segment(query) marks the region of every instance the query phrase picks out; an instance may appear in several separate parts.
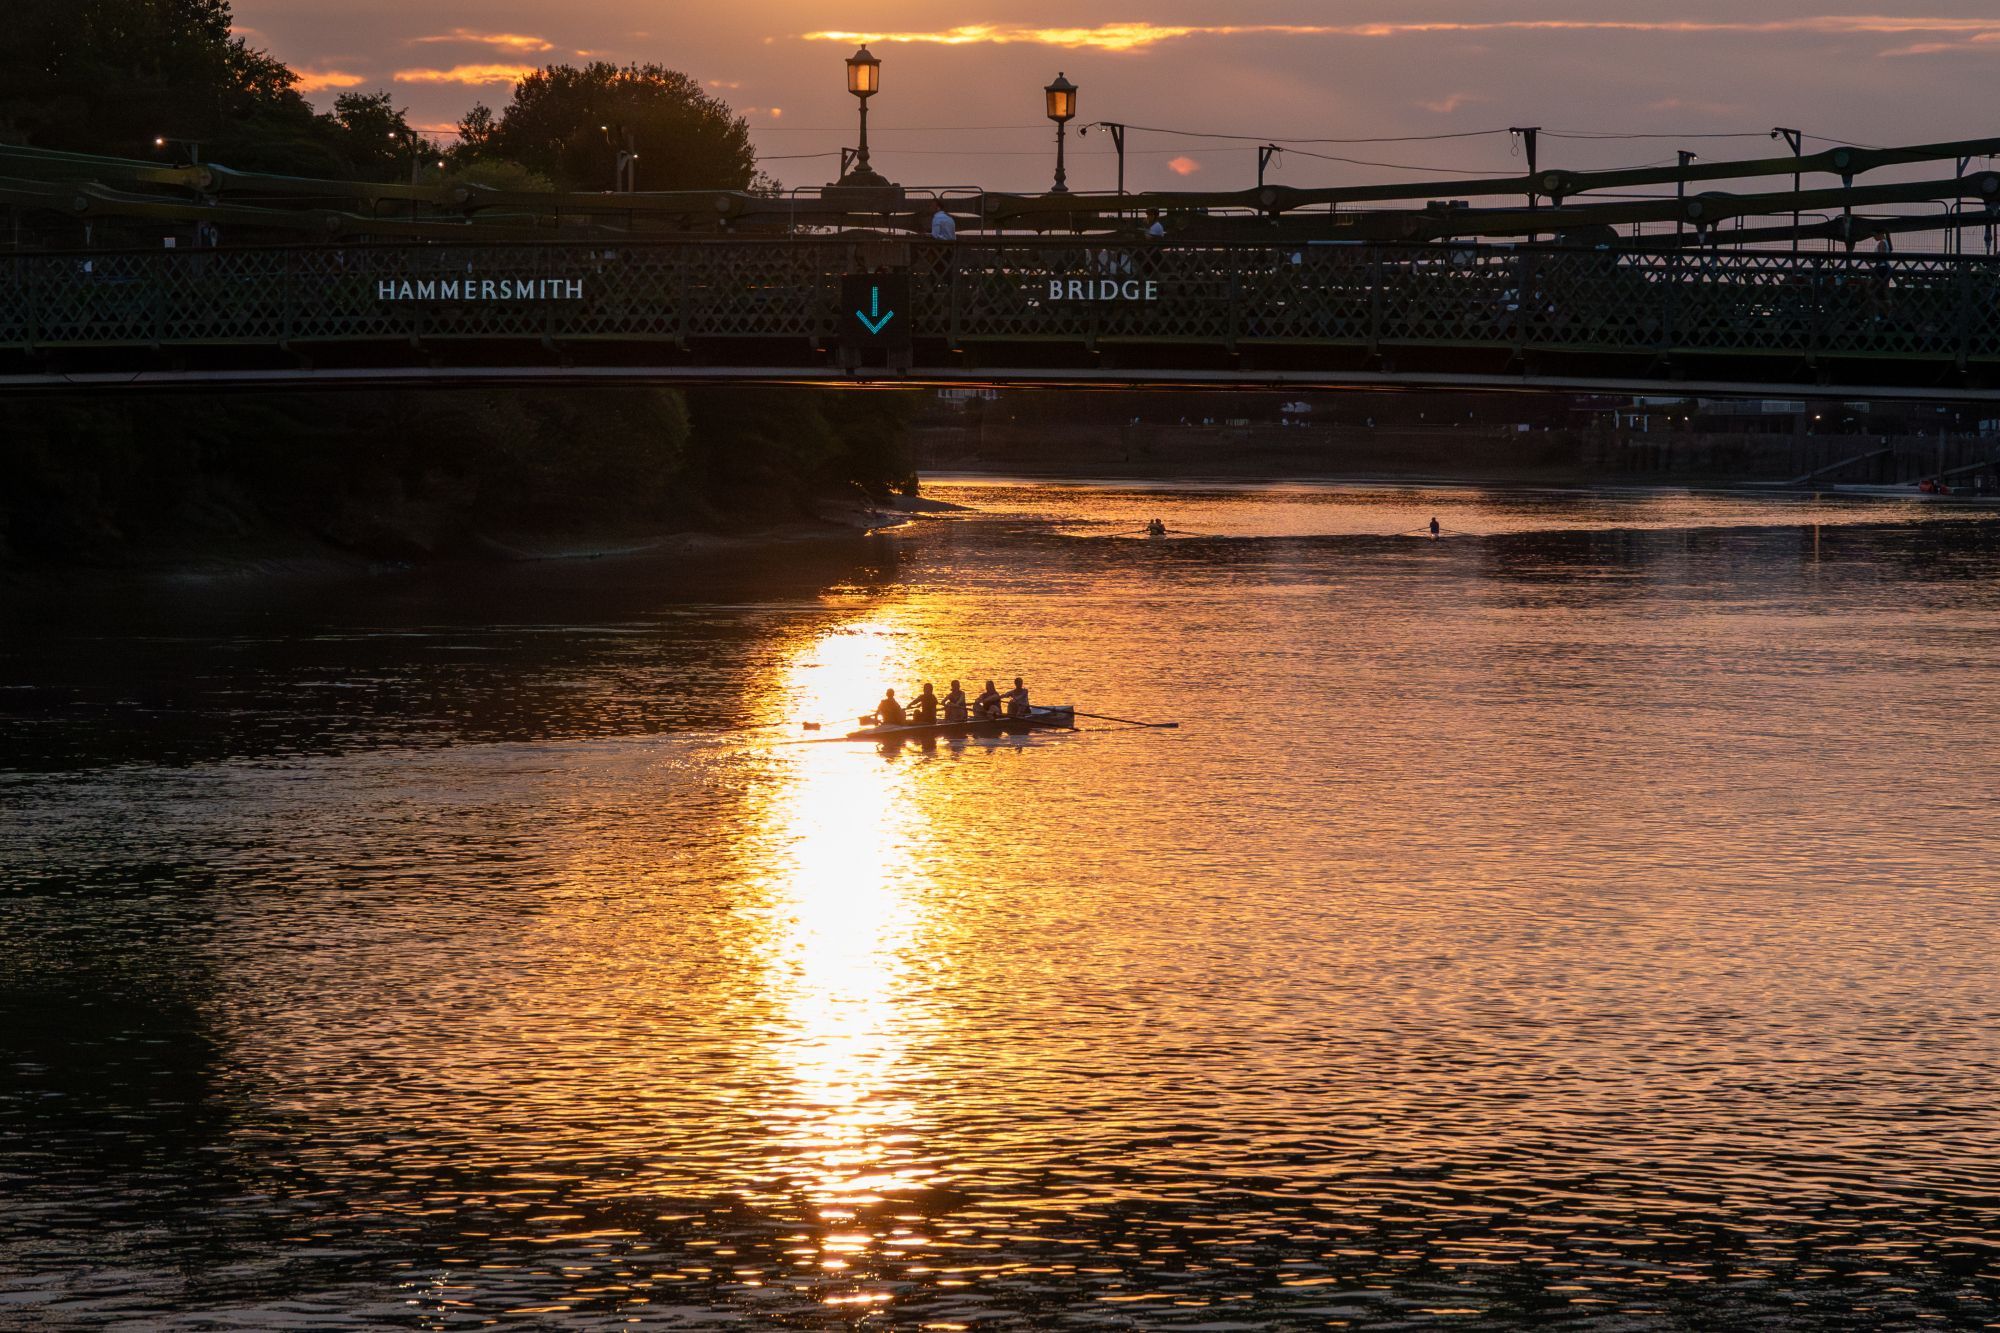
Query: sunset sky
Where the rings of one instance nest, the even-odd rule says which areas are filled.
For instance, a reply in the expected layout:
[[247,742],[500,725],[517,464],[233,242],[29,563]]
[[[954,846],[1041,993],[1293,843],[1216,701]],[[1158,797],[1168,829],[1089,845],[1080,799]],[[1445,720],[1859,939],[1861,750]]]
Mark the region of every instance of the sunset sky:
[[[1081,86],[1081,123],[1102,119],[1175,129],[1290,139],[1446,134],[1528,124],[1584,133],[1755,134],[1739,140],[1553,139],[1544,144],[1544,165],[1607,166],[1660,162],[1685,145],[1712,157],[1763,155],[1774,123],[1856,143],[1919,142],[1990,134],[1991,77],[2000,58],[2000,11],[1972,0],[1923,4],[1897,15],[1790,0],[1670,5],[1617,2],[1496,5],[1475,0],[1274,0],[1268,4],[1165,0],[1127,7],[993,0],[976,7],[891,3],[834,5],[787,0],[732,5],[606,0],[584,6],[537,0],[236,0],[238,31],[304,73],[309,97],[325,106],[339,90],[389,88],[420,124],[447,128],[474,100],[503,105],[517,73],[543,63],[598,58],[660,62],[698,76],[748,118],[765,167],[787,185],[822,184],[837,171],[836,152],[854,133],[840,62],[864,36],[884,62],[883,91],[870,110],[876,166],[905,184],[1034,188],[1047,180],[1050,153],[1039,88],[1060,70]],[[1287,154],[1272,179],[1295,185],[1424,178],[1405,164],[1481,173],[1517,170],[1507,135],[1428,142],[1313,147],[1311,151],[1387,165],[1360,165]],[[1127,177],[1133,186],[1238,188],[1254,181],[1255,147],[1133,131]],[[1113,186],[1108,138],[1072,140],[1072,185],[1083,190]]]

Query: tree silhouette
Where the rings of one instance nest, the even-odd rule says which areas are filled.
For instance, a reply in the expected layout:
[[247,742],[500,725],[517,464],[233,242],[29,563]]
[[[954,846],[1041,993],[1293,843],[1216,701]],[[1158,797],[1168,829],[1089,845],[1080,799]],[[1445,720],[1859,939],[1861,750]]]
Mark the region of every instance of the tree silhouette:
[[0,137],[52,148],[143,157],[156,156],[155,138],[165,136],[215,144],[287,138],[311,133],[312,110],[293,89],[297,78],[286,66],[231,35],[231,11],[227,0],[16,0],[6,8],[6,37],[0,41]]
[[638,154],[636,182],[643,190],[748,189],[756,173],[755,158],[745,121],[688,75],[655,64],[618,66],[602,61],[580,67],[559,64],[534,72],[516,86],[512,102],[497,114],[478,106],[460,124],[469,156],[517,161],[569,190],[613,189],[620,150]]

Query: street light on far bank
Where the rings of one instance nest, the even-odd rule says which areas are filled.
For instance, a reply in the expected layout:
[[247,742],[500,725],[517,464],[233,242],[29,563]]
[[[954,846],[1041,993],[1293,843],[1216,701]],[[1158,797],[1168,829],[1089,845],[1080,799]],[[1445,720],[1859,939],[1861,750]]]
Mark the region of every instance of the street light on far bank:
[[1057,160],[1052,193],[1067,193],[1065,157],[1065,135],[1067,122],[1077,116],[1078,90],[1060,71],[1055,80],[1045,87],[1046,115],[1057,124]]
[[200,165],[200,142],[196,140],[166,136],[156,136],[153,146],[163,151],[171,145],[181,145],[188,148],[192,165]]

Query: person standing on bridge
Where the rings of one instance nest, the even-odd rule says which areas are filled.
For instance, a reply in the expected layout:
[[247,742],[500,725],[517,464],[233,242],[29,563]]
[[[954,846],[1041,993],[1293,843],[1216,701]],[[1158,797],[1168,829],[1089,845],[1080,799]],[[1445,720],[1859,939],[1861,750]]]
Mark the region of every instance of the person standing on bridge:
[[954,241],[958,238],[955,220],[945,209],[941,201],[934,201],[931,206],[932,210],[930,229],[932,239],[939,241]]

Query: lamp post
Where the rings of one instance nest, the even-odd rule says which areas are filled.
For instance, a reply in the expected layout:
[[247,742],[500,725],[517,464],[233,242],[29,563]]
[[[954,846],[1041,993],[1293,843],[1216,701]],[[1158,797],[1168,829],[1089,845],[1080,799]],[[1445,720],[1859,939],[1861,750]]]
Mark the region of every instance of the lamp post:
[[823,197],[826,201],[852,211],[880,214],[892,213],[901,206],[903,195],[901,187],[880,174],[871,166],[867,134],[868,100],[880,90],[880,62],[864,45],[845,61],[847,89],[859,101],[859,140],[855,150],[842,149],[842,171],[838,180],[828,185]]
[[165,136],[156,136],[153,146],[164,151],[169,145],[181,145],[189,148],[191,165],[200,166],[200,142],[195,140]]
[[1077,110],[1077,88],[1060,71],[1055,80],[1045,87],[1046,115],[1057,125],[1057,159],[1052,193],[1068,193],[1066,181],[1065,150],[1066,123],[1075,117]]
[[879,185],[886,182],[872,169],[867,136],[868,100],[880,90],[880,60],[872,55],[864,45],[846,61],[848,91],[857,98],[859,105],[859,137],[852,170],[843,176],[843,183]]
[[622,148],[613,137],[612,127],[602,124],[600,128],[608,145],[613,146],[615,151],[613,192],[636,192],[636,162],[639,156],[634,147],[634,133],[629,127],[620,126],[618,132],[622,142]]
[[423,151],[427,146],[418,133],[398,134],[392,132],[391,139],[406,148],[410,155],[410,184],[413,189],[420,185],[420,168]]

